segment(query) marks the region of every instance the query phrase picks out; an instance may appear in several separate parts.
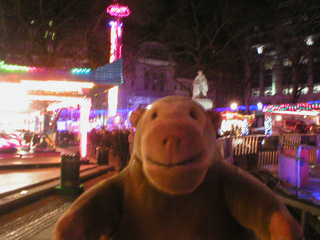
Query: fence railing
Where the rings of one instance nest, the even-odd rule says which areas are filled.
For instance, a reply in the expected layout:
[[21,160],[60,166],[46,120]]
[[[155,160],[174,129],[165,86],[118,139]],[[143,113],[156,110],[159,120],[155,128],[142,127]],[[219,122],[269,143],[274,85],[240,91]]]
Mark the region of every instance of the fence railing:
[[[297,135],[290,134],[286,135],[272,136],[258,135],[218,139],[219,145],[223,147],[223,153],[225,160],[245,170],[250,171],[258,170],[269,169],[278,169],[279,162],[278,164],[279,155],[285,152],[291,152],[298,151],[296,157],[299,158],[302,148],[307,148],[309,152],[309,155],[307,160],[309,165],[320,164],[320,135],[305,135],[299,134]],[[301,216],[300,223],[304,231],[306,224],[317,221],[311,219],[319,219],[320,211],[318,206],[295,198],[288,195],[278,194],[281,200],[287,205],[300,210]],[[320,234],[320,230],[317,225],[314,229]],[[313,227],[314,223],[311,224]]]
[[245,136],[239,137],[225,138],[217,139],[221,142],[220,144],[225,148],[223,150],[225,158],[229,157],[228,161],[245,170],[257,170],[275,168],[278,166],[279,147],[286,149],[297,149],[302,144],[310,146],[310,154],[309,163],[312,164],[319,162],[320,154],[320,138],[318,135],[298,134],[287,134],[285,135],[272,136],[258,135]]

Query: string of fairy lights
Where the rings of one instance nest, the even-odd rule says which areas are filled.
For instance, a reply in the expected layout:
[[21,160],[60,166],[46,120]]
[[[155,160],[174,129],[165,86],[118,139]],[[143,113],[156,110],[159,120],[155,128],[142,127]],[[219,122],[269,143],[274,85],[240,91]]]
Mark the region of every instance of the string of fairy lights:
[[320,109],[320,101],[312,101],[310,102],[304,103],[288,104],[290,103],[285,104],[275,105],[270,105],[263,108],[263,112],[267,112],[271,113],[277,111],[299,111],[306,110],[304,111],[312,110],[316,110]]
[[[18,65],[8,64],[4,62],[6,61],[0,61],[0,69],[1,71],[14,72],[40,72],[48,70],[45,68],[38,67],[34,67]],[[87,74],[91,72],[91,68],[73,68],[69,71],[73,74]]]

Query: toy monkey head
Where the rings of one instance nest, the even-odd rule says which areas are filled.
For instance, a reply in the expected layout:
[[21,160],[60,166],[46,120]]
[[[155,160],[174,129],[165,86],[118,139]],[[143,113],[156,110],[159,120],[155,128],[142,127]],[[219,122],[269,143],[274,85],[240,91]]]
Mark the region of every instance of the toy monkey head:
[[195,190],[202,182],[210,165],[214,159],[215,153],[216,130],[221,123],[221,116],[217,112],[211,111],[205,111],[201,105],[189,98],[178,96],[170,96],[161,99],[153,103],[149,109],[139,109],[130,115],[130,120],[133,126],[137,128],[135,133],[133,154],[132,155],[133,161],[139,161],[142,165],[143,173],[150,184],[160,191],[170,194],[186,194]]

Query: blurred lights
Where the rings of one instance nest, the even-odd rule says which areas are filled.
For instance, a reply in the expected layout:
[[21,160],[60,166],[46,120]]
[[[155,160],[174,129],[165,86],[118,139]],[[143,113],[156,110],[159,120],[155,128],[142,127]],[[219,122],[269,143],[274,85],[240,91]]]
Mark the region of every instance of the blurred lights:
[[[112,21],[108,24],[111,26],[110,33],[110,52],[109,63],[111,63],[115,61],[120,58],[121,58],[122,54],[122,46],[121,42],[122,34],[123,34],[122,27],[121,18],[129,16],[131,12],[128,6],[121,5],[117,4],[111,4],[106,10],[106,12],[112,16],[117,17],[117,21]],[[115,86],[108,91],[108,102],[109,116],[113,116],[116,114],[118,101],[118,86]]]
[[234,119],[231,119],[227,120],[223,120],[221,125],[220,132],[222,134],[228,131],[232,131],[235,127],[236,128],[242,129],[243,123],[243,121],[242,120]]
[[91,69],[89,68],[73,68],[71,71],[71,73],[76,74],[86,74],[90,73]]
[[3,148],[11,146],[10,145],[6,139],[2,138],[0,138],[0,148]]
[[113,4],[109,6],[106,10],[106,12],[112,16],[119,17],[125,17],[129,16],[131,12],[130,11],[129,7],[127,6],[125,6],[117,4]]
[[225,115],[225,116],[227,120],[232,119],[233,119],[233,118],[236,114],[229,112],[228,111]]
[[117,60],[118,52],[118,39],[119,41],[118,29],[117,24],[118,26],[118,22],[114,21],[112,21],[109,23],[111,27],[110,34],[110,55],[109,62],[111,63]]
[[0,64],[0,68],[1,70],[12,71],[23,71],[28,72],[29,70],[30,69],[26,66],[13,65],[7,64],[3,61],[1,61]]
[[80,107],[80,124],[79,128],[80,132],[80,153],[81,157],[85,158],[87,155],[87,145],[88,143],[87,138],[87,134],[90,129],[89,119],[91,106],[91,99],[83,99],[81,100],[79,105]]
[[275,119],[277,120],[275,121],[281,121],[282,120],[282,116],[281,115],[277,115]]
[[314,44],[314,40],[312,36],[311,36],[307,37],[307,39],[305,41],[306,45],[311,46]]
[[7,71],[13,71],[30,72],[41,71],[45,70],[44,68],[32,67],[16,65],[6,64],[5,61],[0,61],[0,70]]
[[116,115],[114,121],[115,124],[119,124],[121,121],[121,117],[118,115]]
[[65,81],[60,81],[50,80],[46,81],[28,80],[22,80],[21,82],[21,86],[28,91],[37,91],[58,92],[77,92],[80,94],[84,91],[81,89],[91,89],[94,85],[94,83],[88,82]]
[[55,111],[56,109],[65,108],[70,108],[77,109],[79,104],[80,103],[82,98],[76,97],[69,97],[51,96],[31,96],[29,97],[33,99],[31,100],[41,100],[54,101],[47,107],[47,111]]
[[259,45],[258,47],[257,45],[257,52],[258,54],[262,54],[264,49],[264,46],[263,45]]
[[114,116],[116,115],[118,100],[118,86],[116,86],[108,90],[108,102],[109,116]]
[[26,111],[28,107],[27,95],[27,91],[18,83],[11,83],[1,82],[0,85],[0,103],[1,101],[0,108],[0,112],[6,111],[15,112],[19,112]]
[[234,111],[237,110],[238,106],[237,103],[232,103],[230,107],[232,108],[230,109]]

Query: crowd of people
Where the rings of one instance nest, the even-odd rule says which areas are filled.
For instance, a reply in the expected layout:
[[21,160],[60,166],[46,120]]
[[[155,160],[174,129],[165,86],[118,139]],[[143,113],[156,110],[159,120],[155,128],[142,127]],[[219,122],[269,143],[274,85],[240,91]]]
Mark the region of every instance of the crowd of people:
[[71,145],[72,145],[76,144],[76,138],[75,133],[68,131],[61,131],[57,133],[56,140],[56,145],[60,147],[65,148]]
[[127,129],[124,127],[121,129],[117,129],[109,130],[102,127],[99,129],[93,128],[89,133],[89,154],[92,156],[97,156],[97,148],[109,152],[112,148],[113,156],[119,156],[121,165],[119,169],[122,169],[128,164],[132,150],[133,138],[134,133],[133,129]]

